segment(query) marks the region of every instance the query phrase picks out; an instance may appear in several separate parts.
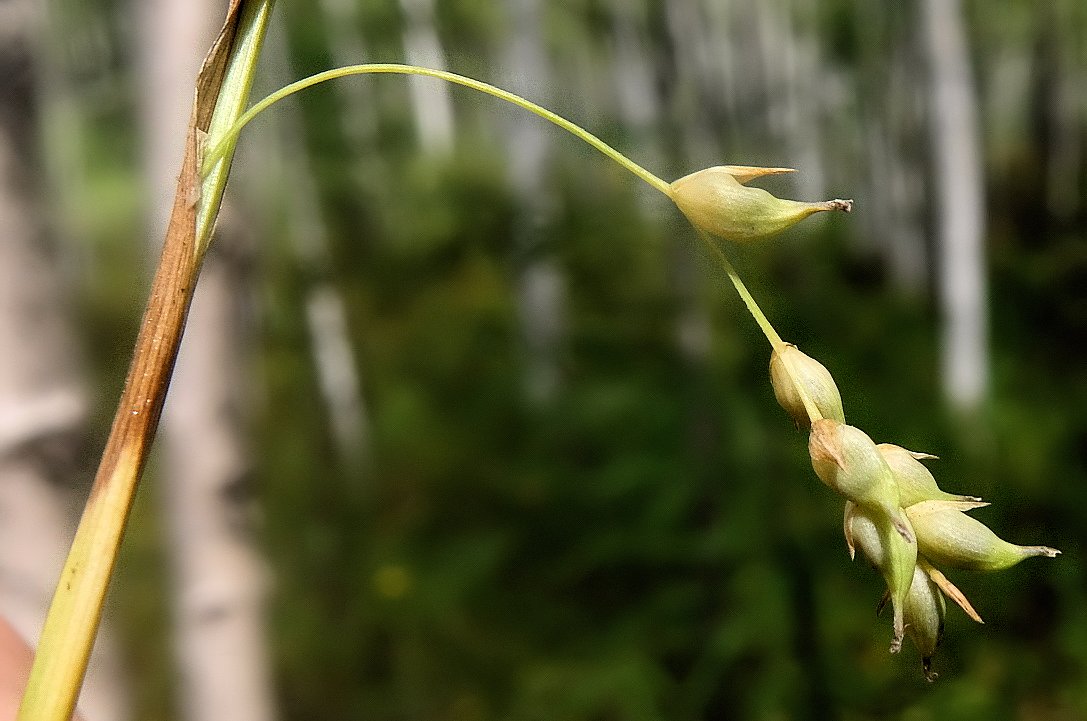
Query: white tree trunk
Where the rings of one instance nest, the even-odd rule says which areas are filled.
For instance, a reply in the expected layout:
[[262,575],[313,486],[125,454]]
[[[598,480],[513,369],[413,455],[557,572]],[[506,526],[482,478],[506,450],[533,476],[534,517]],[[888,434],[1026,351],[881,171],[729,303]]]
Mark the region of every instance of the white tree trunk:
[[163,416],[167,458],[165,500],[177,586],[175,642],[181,667],[183,717],[192,721],[264,721],[276,718],[264,629],[264,608],[268,587],[268,572],[252,543],[248,488],[250,461],[240,427],[239,397],[242,373],[238,326],[234,319],[238,297],[237,277],[222,257],[204,266]]
[[[777,40],[783,59],[784,124],[787,141],[787,161],[800,171],[792,178],[796,186],[798,197],[811,200],[828,197],[821,143],[823,131],[819,93],[820,84],[826,80],[818,75],[825,64],[822,60],[818,34],[812,30],[817,10],[812,0],[801,0],[790,18],[788,12],[783,12],[776,18],[778,31],[782,34]],[[775,52],[770,48],[768,54]]]
[[[452,146],[455,133],[452,106],[448,84],[428,78],[414,76],[409,79],[415,122],[421,144],[426,151],[442,153],[448,152]],[[407,63],[437,69],[446,69],[445,55],[434,22],[434,9],[432,0],[400,0],[407,21],[403,39]]]
[[[360,4],[355,0],[319,0],[318,4],[332,58],[332,67],[338,67],[368,62],[368,55],[361,36]],[[374,84],[362,78],[354,81],[333,83],[332,88],[339,94],[344,106],[343,117],[339,119],[342,130],[349,143],[349,147],[360,159],[378,132],[378,114],[375,109],[373,88]],[[262,52],[263,57],[274,59],[274,55],[279,55],[283,73],[287,71],[286,52],[283,48],[273,55],[266,40],[266,49]],[[371,153],[367,159],[368,163],[378,162],[377,154]],[[280,46],[286,45],[283,40],[278,40]],[[360,162],[357,167],[365,165]]]
[[[545,176],[551,129],[527,113],[516,113],[507,128],[508,177],[519,201],[519,215],[515,222],[513,243],[517,253],[526,259],[517,279],[517,300],[522,336],[526,347],[527,365],[525,380],[526,394],[535,401],[545,402],[555,394],[560,380],[556,357],[564,330],[563,312],[565,289],[563,276],[552,260],[533,253],[533,246],[539,243],[539,230],[555,212],[556,198],[548,189]],[[513,92],[544,102],[537,89],[551,87],[550,67],[543,46],[540,0],[512,0],[508,5],[510,16],[509,42],[504,52],[505,86]]]
[[931,84],[931,129],[936,189],[939,197],[938,256],[939,287],[943,314],[942,344],[942,370],[945,393],[952,406],[963,411],[975,410],[984,397],[988,382],[987,321],[987,286],[983,243],[984,229],[984,203],[976,92],[971,75],[966,37],[959,0],[923,0],[922,5],[922,27],[930,66]]
[[[37,195],[44,184],[37,156],[36,45],[41,39],[35,2],[23,1],[6,4],[0,22],[3,50],[0,54],[0,94],[9,106],[0,110],[0,349],[0,508],[0,612],[32,645],[38,636],[72,536],[76,479],[87,475],[79,463],[85,432],[87,401],[73,326],[67,316],[56,248],[48,242],[43,209]],[[108,624],[100,632],[79,703],[80,711],[96,721],[117,721],[127,718],[125,687]]]
[[[663,101],[654,82],[654,67],[645,50],[651,46],[648,34],[651,21],[647,17],[648,7],[631,5],[623,0],[612,0],[611,7],[614,42],[613,72],[616,92],[618,118],[623,127],[637,139],[639,162],[661,173],[666,155],[660,143]],[[699,300],[700,274],[688,238],[679,237],[671,240],[668,261],[671,280],[680,301],[675,323],[675,338],[682,355],[693,364],[702,364],[706,360],[712,338],[711,323],[705,307]]]
[[[238,406],[242,356],[236,310],[238,280],[215,247],[208,256],[194,300],[163,416],[164,472],[164,513],[169,529],[176,593],[174,640],[181,674],[182,717],[191,721],[266,721],[275,717],[270,669],[264,633],[267,572],[250,539],[244,483],[250,467]],[[179,166],[184,130],[189,117],[193,84],[203,53],[214,34],[216,3],[190,0],[147,0],[143,5],[144,118],[148,183],[152,195],[154,243],[162,236]]]
[[[318,384],[341,461],[349,468],[362,469],[370,464],[372,452],[371,425],[363,390],[361,367],[349,330],[347,308],[342,294],[330,279],[332,262],[328,232],[320,212],[316,180],[301,140],[304,134],[298,104],[288,101],[268,121],[270,135],[277,138],[278,153],[260,153],[241,171],[256,176],[248,187],[260,187],[262,196],[257,203],[283,205],[292,249],[300,266],[308,269],[314,280],[306,291],[305,305],[306,321]],[[364,59],[350,55],[361,50],[361,43],[352,28],[356,25],[356,10],[349,0],[323,0],[322,5],[336,64],[358,63]],[[278,84],[287,82],[288,53],[282,27],[274,23],[265,44],[263,54],[265,71]],[[344,124],[349,125],[362,120],[376,126],[376,117],[365,101],[368,96],[348,94],[345,99],[354,118]],[[346,132],[352,151],[365,152],[364,137]],[[337,85],[367,87],[366,82],[348,83]]]

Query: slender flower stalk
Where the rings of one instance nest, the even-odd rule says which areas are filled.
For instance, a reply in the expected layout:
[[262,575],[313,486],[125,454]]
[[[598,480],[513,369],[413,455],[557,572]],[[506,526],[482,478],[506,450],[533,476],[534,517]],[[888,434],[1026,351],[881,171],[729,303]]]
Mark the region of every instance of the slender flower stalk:
[[[374,74],[397,74],[429,77],[476,90],[524,109],[565,130],[597,150],[673,201],[694,225],[700,238],[723,269],[774,350],[782,348],[785,344],[757,303],[722,249],[710,238],[710,234],[729,234],[731,228],[741,227],[745,239],[764,237],[777,232],[816,212],[831,210],[851,211],[852,201],[836,200],[819,203],[803,203],[778,199],[762,190],[745,187],[747,182],[765,175],[794,172],[787,168],[762,168],[746,166],[720,166],[697,172],[671,183],[665,181],[577,124],[521,96],[481,81],[451,72],[406,64],[359,64],[321,72],[287,85],[263,98],[238,117],[205,151],[201,172],[210,178],[221,165],[225,155],[233,151],[242,130],[262,112],[278,102],[300,91],[328,81],[351,76]],[[811,423],[824,417],[801,384],[795,382]]]
[[431,77],[473,89],[513,104],[539,116],[576,136],[619,164],[659,191],[671,197],[668,183],[646,169],[581,127],[549,110],[518,95],[481,81],[450,72],[417,66],[400,64],[363,64],[343,67],[319,73],[287,85],[258,102],[236,120],[233,126],[206,155],[202,172],[207,173],[236,143],[240,131],[258,115],[273,104],[299,91],[327,81],[350,76],[369,74],[399,74]]
[[[716,258],[743,301],[749,312],[760,328],[770,343],[772,348],[776,350],[785,345],[783,341],[759,306],[734,267],[725,254],[709,237],[704,231],[699,231],[699,236],[706,246]],[[815,413],[813,420],[820,418],[817,411],[809,408],[809,413]]]

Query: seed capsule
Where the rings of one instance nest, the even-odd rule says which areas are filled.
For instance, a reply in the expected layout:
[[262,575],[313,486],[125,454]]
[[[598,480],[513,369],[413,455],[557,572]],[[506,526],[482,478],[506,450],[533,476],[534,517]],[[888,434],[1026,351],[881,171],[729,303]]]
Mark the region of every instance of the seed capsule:
[[869,561],[882,575],[887,585],[889,598],[892,602],[894,635],[890,649],[891,653],[897,653],[901,648],[904,631],[908,631],[908,595],[915,580],[915,569],[917,561],[917,545],[909,542],[900,534],[885,513],[866,509],[847,500],[845,516],[846,539],[852,553],[853,546],[859,547]]
[[973,502],[981,500],[977,497],[953,494],[942,491],[931,473],[919,460],[919,458],[934,458],[927,454],[918,454],[892,444],[883,443],[876,446],[890,468],[898,485],[902,507],[907,507],[923,501],[934,500],[967,501]]
[[835,420],[824,418],[813,422],[809,442],[809,450],[814,471],[826,485],[862,507],[884,513],[902,537],[913,543],[913,531],[900,506],[899,492],[890,469],[873,442],[863,431]]
[[1056,557],[1061,551],[1045,546],[1019,546],[1002,540],[984,524],[963,512],[987,504],[934,500],[914,504],[906,509],[906,513],[915,530],[919,551],[936,565],[975,570],[989,571],[1005,569],[1028,557],[1037,556]]
[[732,242],[747,243],[769,237],[817,212],[835,210],[849,212],[852,208],[852,200],[839,200],[811,203],[780,199],[762,189],[745,187],[744,183],[764,175],[794,172],[785,168],[761,168],[745,166],[716,166],[693,173],[670,183],[670,196],[679,208],[695,227],[710,234]]
[[946,603],[940,589],[928,572],[931,567],[923,559],[919,559],[913,573],[913,578],[909,592],[906,597],[904,611],[906,633],[917,648],[921,656],[924,675],[927,681],[932,682],[938,677],[931,667],[931,661],[942,637],[946,612]]
[[770,376],[776,399],[781,407],[786,410],[800,428],[806,429],[811,427],[810,417],[798,388],[798,384],[822,416],[844,423],[845,419],[840,393],[830,372],[818,361],[799,350],[795,345],[785,344],[774,349],[770,363]]

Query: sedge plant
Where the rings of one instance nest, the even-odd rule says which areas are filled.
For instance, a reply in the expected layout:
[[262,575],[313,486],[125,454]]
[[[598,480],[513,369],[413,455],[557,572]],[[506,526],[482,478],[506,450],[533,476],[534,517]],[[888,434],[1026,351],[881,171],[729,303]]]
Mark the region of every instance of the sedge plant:
[[1046,546],[1019,546],[1006,542],[965,512],[986,505],[973,497],[944,493],[921,461],[935,457],[886,443],[877,445],[863,430],[847,425],[840,392],[826,367],[781,338],[729,260],[729,246],[756,244],[821,211],[852,211],[851,200],[805,202],[782,199],[747,184],[763,176],[790,173],[793,169],[727,165],[709,167],[671,182],[665,181],[580,126],[523,97],[481,81],[442,70],[402,64],[361,64],[324,71],[283,87],[243,111],[273,0],[234,0],[225,27],[202,70],[174,212],[113,430],[43,631],[41,644],[19,717],[20,721],[58,721],[71,716],[131,503],[155,430],[200,264],[208,248],[236,144],[243,129],[262,112],[290,95],[323,82],[355,75],[388,74],[423,76],[473,89],[531,112],[577,137],[668,198],[693,225],[699,239],[722,268],[771,346],[770,379],[777,401],[809,436],[809,451],[815,475],[845,500],[844,534],[851,558],[858,546],[885,579],[887,590],[878,607],[890,601],[893,611],[892,653],[899,650],[907,634],[920,651],[926,679],[936,678],[929,663],[942,635],[946,596],[979,623],[980,615],[936,566],[988,570],[1004,569],[1030,556],[1056,556],[1059,552]]
[[1004,541],[966,512],[987,505],[975,497],[944,493],[921,460],[936,458],[885,443],[878,445],[860,429],[846,423],[840,392],[826,367],[780,337],[728,258],[727,247],[762,242],[819,211],[852,211],[852,200],[804,202],[778,198],[747,183],[764,176],[795,172],[791,169],[728,165],[709,167],[671,182],[663,180],[582,127],[525,98],[476,79],[441,70],[402,64],[362,64],[325,71],[287,85],[250,107],[205,155],[205,172],[231,152],[242,129],[271,105],[303,89],[334,79],[355,75],[390,74],[425,76],[470,88],[510,103],[539,116],[579,138],[670,199],[694,226],[697,235],[728,277],[771,346],[770,376],[776,399],[799,427],[810,431],[809,451],[815,475],[845,499],[845,535],[851,558],[858,546],[886,580],[887,592],[878,607],[890,600],[893,612],[891,652],[898,652],[907,634],[920,651],[925,679],[934,680],[930,661],[942,635],[946,596],[959,605],[974,621],[982,620],[966,598],[935,565],[982,570],[1001,570],[1032,556],[1056,556],[1060,552],[1045,546],[1019,546]]

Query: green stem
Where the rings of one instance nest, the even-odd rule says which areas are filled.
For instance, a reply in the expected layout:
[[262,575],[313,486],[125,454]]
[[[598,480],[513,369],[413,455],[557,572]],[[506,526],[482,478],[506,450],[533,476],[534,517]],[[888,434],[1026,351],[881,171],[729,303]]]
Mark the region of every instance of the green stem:
[[770,343],[773,349],[778,350],[784,343],[749,291],[732,264],[724,253],[713,240],[704,231],[698,231],[699,236],[714,255],[725,271],[749,311]]
[[355,75],[372,74],[400,74],[432,77],[473,89],[511,103],[537,115],[569,132],[598,150],[662,193],[671,197],[670,184],[650,172],[584,129],[547,109],[515,94],[480,81],[450,72],[403,64],[365,64],[344,67],[322,72],[292,83],[276,91],[254,105],[236,120],[231,128],[205,156],[202,173],[206,174],[232,150],[242,129],[261,112],[273,104],[301,90],[329,80]]
[[237,135],[237,122],[248,99],[259,56],[259,50],[263,42],[273,5],[274,0],[245,6],[244,10],[247,16],[243,18],[234,46],[233,55],[240,60],[230,64],[225,73],[217,102],[206,133],[209,142],[222,138],[216,145],[218,152],[212,160],[205,156],[199,172],[202,178],[200,199],[197,209],[195,250],[198,259],[202,258],[209,244],[226,185]]
[[[431,77],[470,88],[508,102],[537,115],[578,137],[668,197],[672,197],[670,184],[633,161],[585,129],[547,109],[516,94],[477,80],[450,72],[405,64],[362,64],[343,67],[315,74],[290,84],[270,94],[239,116],[230,128],[218,136],[218,142],[206,151],[201,171],[207,178],[227,163],[227,157],[232,153],[242,129],[259,114],[277,102],[299,91],[327,81],[348,76],[370,74],[398,74]],[[700,231],[700,235],[719,261],[747,307],[774,349],[780,348],[784,343],[762,311],[728,259],[712,240]],[[803,389],[797,384],[809,416],[814,420],[822,417]]]
[[[752,316],[761,329],[775,351],[783,348],[785,344],[757,303],[738,274],[736,270],[720,247],[704,231],[698,231],[699,236],[714,255],[725,271]],[[795,386],[802,401],[811,422],[824,418],[821,413],[794,372],[790,364],[786,362],[784,365]]]

